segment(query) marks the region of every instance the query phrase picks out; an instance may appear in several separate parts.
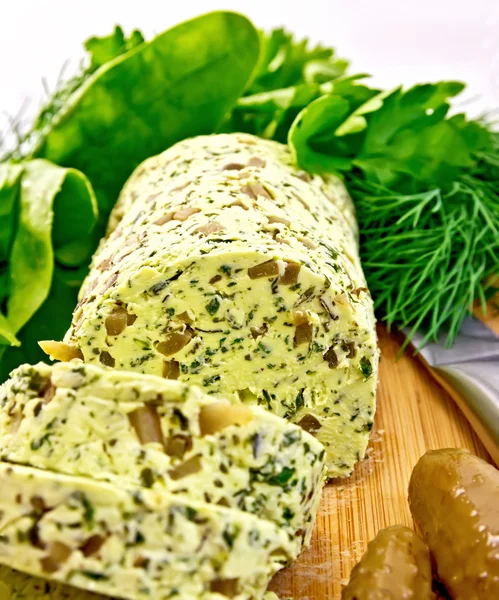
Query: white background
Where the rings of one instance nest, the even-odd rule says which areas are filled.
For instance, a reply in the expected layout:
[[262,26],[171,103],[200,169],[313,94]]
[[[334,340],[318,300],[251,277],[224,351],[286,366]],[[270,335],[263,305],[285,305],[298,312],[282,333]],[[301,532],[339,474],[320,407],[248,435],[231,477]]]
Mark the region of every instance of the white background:
[[47,79],[49,86],[53,86],[64,62],[69,58],[74,68],[82,54],[81,42],[89,36],[108,34],[117,22],[127,30],[139,28],[149,37],[184,19],[213,9],[226,8],[246,13],[258,26],[266,28],[283,25],[298,34],[336,47],[338,54],[352,60],[352,72],[366,72],[374,74],[373,82],[386,87],[442,79],[458,79],[468,83],[469,87],[462,101],[473,116],[485,110],[490,111],[499,108],[499,0],[260,0],[231,2],[199,0],[0,0],[0,113],[16,114],[26,98],[30,99],[28,113],[34,112],[43,95],[42,76]]

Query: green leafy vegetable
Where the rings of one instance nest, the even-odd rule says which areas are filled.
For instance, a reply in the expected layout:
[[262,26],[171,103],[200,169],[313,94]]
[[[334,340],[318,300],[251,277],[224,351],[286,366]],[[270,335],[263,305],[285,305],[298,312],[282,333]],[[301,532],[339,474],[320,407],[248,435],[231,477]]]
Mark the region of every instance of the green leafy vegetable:
[[454,126],[452,119],[446,119],[449,106],[448,99],[462,91],[465,85],[455,82],[441,82],[437,84],[418,85],[405,92],[398,90],[386,98],[380,109],[371,115],[362,149],[356,158],[355,164],[363,170],[369,180],[377,180],[385,184],[399,183],[406,175],[427,182],[443,182],[451,180],[463,167],[471,167],[474,163],[471,153],[479,148],[470,147],[458,128]]
[[312,101],[322,95],[321,87],[316,84],[303,84],[296,87],[281,89],[240,98],[230,114],[221,127],[220,132],[244,131],[251,134],[286,143],[289,128],[300,111]]
[[253,81],[245,94],[250,95],[293,86],[298,86],[305,83],[312,83],[319,84],[336,78],[344,74],[348,66],[348,62],[335,57],[334,50],[320,45],[310,48],[307,39],[295,41],[293,35],[280,28],[272,30],[269,34],[261,33],[261,40],[262,44],[260,58]]
[[88,39],[85,43],[85,47],[89,54],[90,58],[90,62],[89,71],[92,73],[102,66],[132,49],[144,42],[144,38],[141,32],[137,30],[133,31],[127,40],[121,27],[116,26],[112,34],[104,37],[93,37]]
[[[0,266],[5,265],[8,258],[13,235],[16,223],[16,205],[22,172],[22,167],[18,165],[10,163],[0,164]],[[4,288],[0,285],[0,289]]]
[[[51,285],[47,300],[43,303],[33,316],[17,335],[19,347],[3,348],[4,352],[0,359],[0,380],[4,381],[12,370],[21,364],[26,363],[35,364],[40,361],[46,361],[47,357],[38,345],[38,341],[46,339],[62,339],[68,327],[77,299],[78,291],[86,272],[87,268],[73,269],[63,269],[56,264],[54,268]],[[4,333],[1,328],[2,319],[0,315],[0,333]],[[14,345],[12,341],[8,340],[10,344]]]
[[[56,261],[62,266],[76,267],[87,264],[92,250],[89,244],[89,236],[97,217],[96,199],[88,181],[83,174],[75,170],[62,168],[44,160],[39,159],[15,165],[7,163],[0,166],[0,172],[9,174],[1,179],[0,198],[7,199],[10,207],[9,236],[12,240],[12,244],[4,244],[5,252],[3,263],[5,272],[2,280],[1,297],[4,314],[0,311],[0,355],[2,371],[15,367],[26,355],[36,353],[36,339],[43,331],[59,333],[67,324],[77,296],[77,288],[73,285],[64,298],[63,307],[60,300],[61,288],[52,280]],[[77,286],[82,282],[84,272],[71,271],[80,275]],[[23,345],[26,338],[30,341],[27,348]],[[21,349],[8,348],[22,344]]]
[[[19,160],[28,158],[34,149],[49,131],[61,112],[65,111],[70,100],[76,93],[97,70],[108,62],[133,49],[144,41],[142,34],[136,30],[127,39],[120,27],[116,27],[112,34],[101,38],[95,37],[88,39],[85,43],[88,55],[80,65],[77,73],[67,79],[63,77],[66,64],[62,70],[55,89],[51,94],[46,88],[49,99],[40,111],[31,127],[27,131],[23,131],[23,124],[16,119],[11,119],[11,128],[17,140],[16,145],[8,151],[0,153],[0,160],[14,159]],[[0,135],[0,151],[3,150],[2,143],[2,138]]]
[[311,102],[331,90],[330,82],[343,77],[348,65],[346,61],[336,58],[333,50],[319,45],[310,49],[306,39],[295,41],[292,35],[281,29],[275,29],[267,35],[261,34],[262,48],[258,65],[252,82],[245,92],[244,96],[240,98],[222,127],[220,131],[242,131],[286,143],[289,128],[300,111]]
[[303,109],[293,123],[289,131],[289,141],[298,162],[305,169],[315,172],[332,172],[351,169],[355,151],[359,143],[358,133],[367,130],[366,115],[377,110],[383,103],[383,93],[359,84],[354,80],[333,82],[332,92],[317,99]]
[[[461,83],[445,82],[416,86],[404,93],[400,88],[390,94],[359,85],[354,81],[334,85],[331,93],[320,98],[308,105],[296,119],[289,133],[289,140],[302,167],[317,172],[333,172],[338,169],[347,170],[357,167],[361,169],[367,179],[386,184],[398,183],[409,177],[431,182],[440,180],[440,170],[447,179],[454,174],[453,167],[472,166],[471,152],[476,148],[469,148],[459,130],[446,115],[449,108],[448,99],[461,91],[463,87]],[[453,146],[456,150],[449,156],[444,150]]]
[[[68,239],[78,240],[78,236],[87,236],[95,223],[96,215],[95,199],[91,189],[83,174],[56,166],[44,160],[34,160],[24,164],[24,172],[21,184],[19,225],[15,236],[9,261],[9,296],[7,302],[7,318],[13,331],[17,331],[31,318],[47,297],[51,283],[54,264],[54,248],[62,241],[62,248],[65,252],[68,262],[77,262],[68,250],[72,245]],[[57,206],[65,211],[58,217],[60,223],[53,228],[54,210]],[[89,247],[83,255],[78,247],[77,258],[84,261],[89,257]],[[74,204],[77,208],[76,213],[71,215],[71,208]]]
[[[11,163],[0,164],[0,306],[5,300],[7,295],[8,285],[8,261],[18,213],[17,206],[20,182],[22,173],[22,167]],[[9,339],[8,332],[8,327],[0,322],[0,328],[4,339]]]
[[228,12],[213,12],[178,25],[148,42],[105,64],[71,97],[41,142],[35,154],[61,165],[77,168],[88,176],[98,195],[103,224],[122,186],[135,167],[146,158],[163,150],[181,139],[195,135],[213,132],[226,113],[233,105],[246,86],[258,59],[259,49],[258,32],[244,16]]
[[[59,178],[53,179],[50,172],[44,170],[44,162],[35,161],[25,168],[21,186],[19,224],[9,259],[9,296],[7,302],[7,316],[13,331],[17,331],[25,324],[44,301],[50,288],[54,260],[51,236],[53,215],[53,200],[61,185]],[[53,166],[52,168],[64,173],[63,169]]]
[[487,290],[486,278],[499,271],[499,134],[494,134],[487,149],[477,155],[478,162],[472,169],[462,174],[445,189],[435,187],[413,194],[402,194],[361,178],[349,177],[350,189],[354,195],[361,232],[361,259],[376,307],[388,326],[410,327],[413,331],[424,326],[427,332],[426,341],[445,331],[449,343],[454,339],[464,318],[477,298],[484,304]]

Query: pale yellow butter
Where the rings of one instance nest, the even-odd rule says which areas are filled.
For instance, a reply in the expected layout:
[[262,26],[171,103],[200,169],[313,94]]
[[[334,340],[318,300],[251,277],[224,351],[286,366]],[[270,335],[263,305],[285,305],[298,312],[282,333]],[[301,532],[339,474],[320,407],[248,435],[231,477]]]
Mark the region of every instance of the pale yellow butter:
[[260,405],[313,433],[326,447],[329,476],[346,476],[364,455],[374,417],[378,359],[373,306],[360,265],[353,204],[339,178],[308,176],[293,167],[289,150],[283,145],[240,134],[198,137],[180,143],[140,166],[125,187],[110,222],[109,234],[98,249],[65,342],[80,349],[86,362],[100,363],[121,369],[170,377],[198,385],[211,394],[223,393],[234,401]]
[[20,366],[0,388],[0,459],[63,473],[162,490],[196,501],[222,505],[252,513],[273,522],[285,531],[295,549],[291,559],[296,558],[304,545],[309,543],[325,475],[325,449],[312,435],[261,408],[233,405],[203,393],[200,389],[176,381],[75,362],[50,365],[42,364]]
[[0,564],[91,592],[133,600],[165,600],[176,596],[185,600],[221,600],[228,595],[237,600],[255,600],[262,597],[273,574],[285,564],[292,549],[286,534],[273,524],[241,511],[195,502],[162,492],[123,485],[118,486],[85,478],[68,476],[22,466],[0,463]]

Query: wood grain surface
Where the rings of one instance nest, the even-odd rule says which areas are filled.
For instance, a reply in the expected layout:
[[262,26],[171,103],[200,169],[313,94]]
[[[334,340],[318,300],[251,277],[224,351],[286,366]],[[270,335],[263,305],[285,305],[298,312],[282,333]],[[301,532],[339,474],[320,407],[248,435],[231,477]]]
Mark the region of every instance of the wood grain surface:
[[489,456],[465,418],[448,394],[433,379],[421,363],[407,352],[396,360],[400,347],[398,340],[379,326],[378,331],[382,356],[379,381],[376,419],[366,459],[357,466],[351,478],[333,481],[325,487],[311,546],[293,566],[277,575],[270,588],[282,598],[290,597],[296,600],[336,600],[340,598],[342,587],[347,583],[351,570],[361,557],[368,543],[381,528],[395,524],[414,526],[407,501],[408,482],[415,463],[426,450],[447,447],[463,447],[488,460]]

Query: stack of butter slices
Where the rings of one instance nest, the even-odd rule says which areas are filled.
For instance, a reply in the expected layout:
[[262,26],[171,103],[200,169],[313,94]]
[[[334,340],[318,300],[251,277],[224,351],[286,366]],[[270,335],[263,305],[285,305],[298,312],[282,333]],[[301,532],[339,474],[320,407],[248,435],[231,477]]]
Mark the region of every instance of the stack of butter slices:
[[261,600],[274,573],[293,562],[310,539],[324,479],[348,474],[364,454],[373,420],[378,357],[372,305],[359,262],[355,218],[351,202],[340,180],[309,175],[296,169],[286,146],[235,133],[186,140],[140,166],[126,185],[110,219],[108,233],[96,253],[65,341],[41,344],[58,363],[20,366],[0,389],[0,600],[96,599],[103,596],[131,600],[224,600]]
[[182,383],[73,362],[19,367],[2,387],[0,395],[0,529],[0,562],[10,567],[98,593],[132,599],[197,598],[262,598],[272,575],[295,559],[310,536],[324,478],[324,448],[312,435],[260,408],[232,405]]

